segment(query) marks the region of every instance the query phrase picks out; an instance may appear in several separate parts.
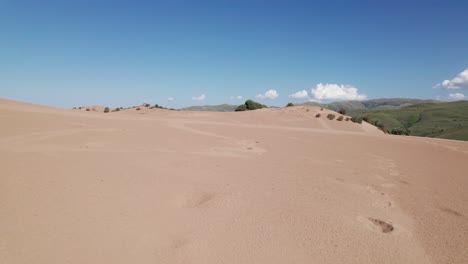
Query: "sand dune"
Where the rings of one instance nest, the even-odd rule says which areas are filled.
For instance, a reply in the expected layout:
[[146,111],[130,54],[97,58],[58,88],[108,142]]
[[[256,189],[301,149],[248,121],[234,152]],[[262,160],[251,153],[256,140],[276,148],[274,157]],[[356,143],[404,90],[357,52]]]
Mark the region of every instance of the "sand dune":
[[[55,108],[22,103],[0,99],[0,263],[320,263],[468,263],[468,142],[385,135],[371,125],[325,119],[328,110],[320,111],[320,107],[295,107],[280,109],[265,109],[239,113],[189,112],[154,109],[131,110],[109,113]],[[320,112],[322,118],[314,118]]]

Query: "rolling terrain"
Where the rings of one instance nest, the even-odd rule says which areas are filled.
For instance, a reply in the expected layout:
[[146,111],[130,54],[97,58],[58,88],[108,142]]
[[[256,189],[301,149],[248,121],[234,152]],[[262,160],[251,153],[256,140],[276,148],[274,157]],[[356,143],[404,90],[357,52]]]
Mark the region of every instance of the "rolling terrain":
[[175,111],[146,107],[110,112],[53,108],[0,99],[0,263],[28,264],[75,263],[372,263],[468,263],[468,176],[468,142],[439,139],[387,135],[368,123],[329,120],[326,115],[338,113],[315,106],[300,106],[239,112],[209,112]]
[[408,106],[397,109],[365,110],[350,110],[348,113],[359,118],[366,118],[371,122],[374,120],[378,120],[384,125],[384,129],[390,132],[395,129],[406,132],[410,135],[416,136],[440,138],[460,140],[468,140],[468,101],[459,101],[455,102],[435,103],[427,103]]

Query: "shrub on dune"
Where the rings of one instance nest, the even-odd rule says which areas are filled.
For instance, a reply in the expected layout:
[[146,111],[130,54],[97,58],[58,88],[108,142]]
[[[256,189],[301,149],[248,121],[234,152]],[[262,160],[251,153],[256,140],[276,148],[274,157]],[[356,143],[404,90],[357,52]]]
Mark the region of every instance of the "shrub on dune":
[[256,109],[267,108],[267,106],[259,103],[252,100],[248,100],[242,105],[238,106],[235,110],[236,111],[256,110]]
[[337,121],[341,121],[345,118],[343,116],[339,116],[337,119]]
[[235,110],[236,111],[247,111],[247,109],[246,105],[242,105],[238,106]]
[[356,117],[352,117],[350,120],[355,123],[357,123],[361,124],[363,120],[362,118]]
[[110,111],[109,107],[105,107],[104,112],[105,113],[111,112]]
[[333,114],[328,114],[327,117],[329,120],[333,120],[335,117],[335,115]]
[[316,118],[320,118],[321,116],[321,114],[319,113],[315,115]]

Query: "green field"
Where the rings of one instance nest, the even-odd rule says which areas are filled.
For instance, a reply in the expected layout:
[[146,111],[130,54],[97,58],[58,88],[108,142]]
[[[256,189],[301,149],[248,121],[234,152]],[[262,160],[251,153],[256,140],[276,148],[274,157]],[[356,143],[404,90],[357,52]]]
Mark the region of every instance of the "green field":
[[408,132],[409,135],[417,136],[464,140],[468,141],[468,101],[456,101],[458,102],[435,103],[425,103],[408,106],[397,109],[367,110],[359,109],[347,111],[352,116],[365,119],[372,123],[378,120],[384,125],[384,130],[389,133],[398,130]]

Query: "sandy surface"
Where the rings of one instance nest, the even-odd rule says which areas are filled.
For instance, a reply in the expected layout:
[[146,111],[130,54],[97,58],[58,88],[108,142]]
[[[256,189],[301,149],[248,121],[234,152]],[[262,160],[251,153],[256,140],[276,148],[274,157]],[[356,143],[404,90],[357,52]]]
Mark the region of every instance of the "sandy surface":
[[185,112],[156,109],[129,110],[105,114],[97,111],[70,110],[39,106],[0,99],[0,263],[81,263],[416,263],[468,263],[468,142],[384,135],[371,125],[326,120],[327,111],[323,111],[321,119],[314,116],[321,110],[316,107],[297,107],[236,113]]

